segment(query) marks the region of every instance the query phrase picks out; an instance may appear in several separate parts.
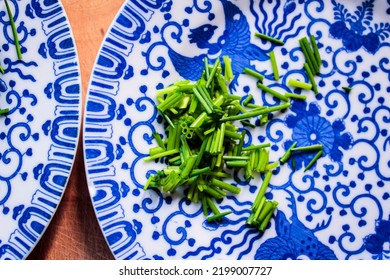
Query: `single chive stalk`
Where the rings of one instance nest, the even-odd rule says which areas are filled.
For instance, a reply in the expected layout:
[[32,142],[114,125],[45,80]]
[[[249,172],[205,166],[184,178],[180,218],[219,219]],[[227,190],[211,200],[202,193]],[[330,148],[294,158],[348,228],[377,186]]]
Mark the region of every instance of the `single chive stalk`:
[[342,87],[342,88],[346,93],[350,93],[352,89],[351,87]]
[[204,66],[205,76],[206,80],[208,80],[210,75],[209,66],[208,58],[206,57],[204,57],[203,62],[204,62]]
[[208,206],[212,212],[216,215],[219,215],[220,213],[220,212],[210,197],[206,197],[206,201]]
[[243,73],[247,74],[259,80],[259,81],[263,81],[265,76],[260,73],[254,70],[250,69],[246,67],[243,69]]
[[253,211],[256,211],[257,207],[258,207],[261,200],[264,196],[267,189],[269,185],[271,177],[272,177],[272,173],[273,172],[269,171],[266,173],[261,186],[253,203],[252,207]]
[[5,72],[4,68],[0,65],[0,72],[1,74],[5,74]]
[[212,222],[216,220],[220,220],[224,217],[232,213],[232,211],[224,211],[226,212],[222,212],[218,214],[213,215],[207,218],[207,220],[208,222]]
[[313,74],[307,62],[304,63],[304,68],[312,85],[312,88],[315,94],[318,94],[318,88]]
[[314,55],[315,59],[316,57],[317,63],[319,66],[322,65],[322,61],[319,51],[317,43],[315,39],[314,35],[310,35],[310,39],[313,50]]
[[186,161],[183,169],[180,174],[181,178],[185,179],[186,178],[189,176],[192,170],[197,158],[197,155],[192,155],[194,156],[190,156]]
[[11,10],[7,0],[4,0],[9,18],[12,30],[14,41],[15,46],[17,54],[18,59],[22,59],[22,56],[21,49],[17,33],[17,31]]
[[279,77],[279,72],[277,63],[274,51],[272,50],[269,55],[270,55],[271,64],[274,76],[274,78],[277,82],[279,80],[280,76]]
[[246,119],[253,117],[256,117],[261,115],[270,113],[276,111],[280,111],[288,108],[292,105],[289,103],[284,103],[286,104],[277,105],[262,109],[255,109],[242,114],[225,117],[221,118],[220,121],[232,121]]
[[173,155],[174,154],[179,153],[179,150],[177,149],[173,149],[171,150],[170,150],[156,154],[152,156],[148,156],[144,158],[144,161],[149,161],[153,160],[167,156]]
[[174,93],[178,90],[178,86],[174,85],[170,85],[172,86],[165,87],[161,89],[156,90],[156,95],[159,97],[161,97],[166,94],[168,95]]
[[287,92],[285,94],[286,97],[291,98],[302,100],[306,100],[307,98],[307,96],[302,94],[298,94]]
[[295,173],[296,169],[296,166],[297,164],[295,159],[293,158],[291,162],[292,166],[292,169]]
[[314,151],[321,150],[323,149],[323,145],[321,144],[316,144],[314,145],[298,147],[295,147],[291,149],[292,152],[301,151]]
[[276,91],[271,88],[268,87],[261,83],[257,83],[257,87],[266,92],[270,94],[283,101],[288,102],[288,98],[286,97],[282,94]]
[[267,107],[264,106],[260,106],[255,104],[249,103],[245,105],[246,107],[254,109],[262,109]]
[[296,142],[294,142],[287,150],[282,156],[279,161],[280,161],[281,165],[282,164],[286,163],[289,159],[291,155],[293,147],[294,149],[298,143]]
[[248,94],[248,96],[243,100],[242,104],[245,106],[253,99],[253,95],[252,94]]
[[279,165],[279,161],[276,161],[272,163],[268,163],[265,168],[266,171],[271,171],[273,169],[278,167]]
[[209,88],[212,81],[215,75],[220,64],[220,60],[218,59],[217,58],[210,73],[210,75],[206,83],[206,88]]
[[305,172],[311,168],[315,163],[322,155],[323,154],[323,150],[319,150],[321,151],[318,151],[314,157],[309,163],[304,170]]
[[208,207],[206,197],[207,196],[203,194],[201,197],[202,209],[204,217],[205,216],[209,215],[208,214]]
[[[225,197],[227,195],[226,192],[222,191],[221,189],[215,188],[205,185],[203,185],[201,191],[208,194],[210,196],[216,199],[221,199]],[[214,212],[214,210],[211,210],[216,214],[218,214]]]
[[242,120],[241,122],[244,126],[248,126],[252,128],[256,128],[256,125],[252,124],[250,121],[246,120]]
[[234,139],[241,139],[241,134],[238,133],[233,131],[227,130],[225,130],[225,135],[227,138]]
[[241,189],[237,187],[223,181],[219,180],[215,178],[212,178],[210,182],[210,184],[218,187],[225,190],[235,194],[239,194],[241,191]]
[[189,177],[200,176],[198,175],[204,174],[211,171],[211,168],[209,166],[199,169],[193,169],[190,174]]
[[7,108],[3,109],[0,109],[0,115],[5,115],[9,113],[9,109]]
[[290,86],[291,86],[299,88],[306,90],[311,90],[312,88],[312,84],[311,84],[297,80],[293,79],[289,79],[288,84]]
[[150,148],[149,151],[149,155],[153,155],[166,151],[164,150],[166,149],[159,146],[155,146],[157,147]]
[[225,81],[230,82],[234,77],[233,71],[232,68],[232,63],[230,57],[225,55],[224,57],[223,55],[224,67],[224,75]]
[[256,167],[256,170],[260,172],[264,172],[267,165],[269,161],[269,150],[263,149],[261,149],[260,152],[258,164]]
[[284,45],[284,42],[283,41],[267,35],[257,32],[254,35],[259,38],[273,43],[279,45]]
[[253,145],[252,145],[245,147],[242,148],[242,151],[246,151],[257,150],[264,148],[270,147],[272,145],[269,143],[263,143],[265,144]]
[[250,159],[250,157],[248,156],[232,156],[224,155],[223,158],[226,161],[230,161],[241,160],[246,161]]
[[158,145],[160,147],[164,149],[165,149],[165,145],[159,133],[157,132],[155,132],[152,134]]
[[190,115],[194,114],[199,102],[199,100],[195,97],[193,96],[191,99],[190,107],[189,108],[188,112]]
[[246,134],[246,130],[244,128],[241,132],[241,139],[240,137],[239,142],[237,146],[235,147],[237,147],[236,154],[234,154],[238,156],[241,155],[242,150],[244,143]]
[[227,167],[234,168],[240,167],[238,168],[246,167],[248,163],[248,161],[240,160],[230,160],[232,161],[227,161],[225,162]]
[[170,95],[162,102],[158,105],[157,104],[157,109],[162,112],[163,112],[174,107],[181,99],[182,98],[182,94],[179,92],[175,92]]
[[198,116],[193,122],[190,126],[192,128],[199,128],[204,122],[205,121],[208,119],[208,116],[206,112],[202,112],[202,113],[198,115]]

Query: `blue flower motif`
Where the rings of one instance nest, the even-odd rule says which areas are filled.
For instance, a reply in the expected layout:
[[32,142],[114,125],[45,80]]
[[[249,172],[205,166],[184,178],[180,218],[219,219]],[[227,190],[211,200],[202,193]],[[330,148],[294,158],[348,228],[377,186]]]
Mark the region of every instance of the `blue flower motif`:
[[314,235],[313,231],[307,228],[298,220],[296,216],[292,216],[292,222],[290,223],[282,211],[278,211],[275,218],[275,227],[277,235],[276,237],[268,239],[260,246],[255,255],[255,260],[277,260],[294,259],[333,260],[337,258],[332,250],[327,246],[318,240],[318,238]]
[[[351,146],[352,138],[349,133],[342,133],[345,129],[345,125],[340,119],[332,123],[328,120],[320,115],[320,107],[315,103],[310,103],[307,110],[306,107],[306,102],[300,101],[295,101],[289,109],[296,114],[289,114],[286,118],[286,125],[293,130],[292,133],[292,139],[285,142],[283,147],[287,150],[294,142],[297,142],[297,147],[321,144],[323,145],[323,155],[328,155],[335,162],[341,161],[343,154],[340,148],[347,149]],[[296,163],[296,168],[300,169],[303,165],[307,165],[311,160],[313,156],[312,153],[300,153],[302,154],[297,154],[293,157]]]
[[368,0],[363,2],[361,6],[358,6],[354,13],[350,13],[345,6],[333,0],[331,1],[334,6],[334,19],[337,21],[330,25],[329,34],[336,39],[341,39],[346,50],[351,52],[359,50],[362,46],[368,52],[374,54],[380,47],[380,41],[382,41],[389,37],[390,31],[390,23],[383,23],[371,25],[373,18],[374,0]]
[[364,241],[364,245],[366,250],[374,255],[374,259],[390,259],[390,249],[387,244],[387,250],[384,248],[386,243],[389,244],[390,242],[390,220],[379,220],[376,222],[375,233],[369,235],[365,237]]

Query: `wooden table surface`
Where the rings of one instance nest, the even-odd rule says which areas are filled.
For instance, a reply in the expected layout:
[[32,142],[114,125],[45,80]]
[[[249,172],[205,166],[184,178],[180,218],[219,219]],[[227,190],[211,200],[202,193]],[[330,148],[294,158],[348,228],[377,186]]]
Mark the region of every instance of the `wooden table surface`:
[[[79,141],[75,162],[66,190],[56,213],[40,241],[27,259],[64,260],[92,260],[113,259],[113,255],[107,245],[97,222],[88,192],[85,174],[82,141]],[[82,79],[83,109],[90,76],[98,50],[111,23],[125,0],[61,0],[68,16],[78,51]]]

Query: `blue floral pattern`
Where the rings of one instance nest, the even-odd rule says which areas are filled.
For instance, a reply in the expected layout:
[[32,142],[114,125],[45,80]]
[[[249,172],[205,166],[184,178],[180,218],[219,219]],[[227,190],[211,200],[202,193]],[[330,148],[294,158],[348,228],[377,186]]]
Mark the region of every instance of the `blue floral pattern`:
[[[348,132],[343,133],[346,129],[342,120],[337,119],[332,123],[324,117],[320,115],[320,107],[315,103],[306,104],[306,102],[295,101],[292,105],[291,110],[294,114],[289,114],[286,118],[285,122],[288,128],[292,129],[292,139],[285,142],[283,147],[287,150],[294,142],[297,142],[297,146],[307,146],[319,144],[323,145],[324,156],[328,155],[333,161],[338,162],[342,161],[343,153],[341,149],[346,150],[350,148],[352,143],[352,137]],[[293,158],[296,163],[296,168],[299,169],[307,165],[311,160],[314,154],[310,153],[304,153],[295,156],[289,160],[290,166]],[[306,105],[309,108],[306,110]]]
[[23,58],[19,61],[16,56],[10,21],[2,1],[0,7],[0,24],[4,36],[0,48],[0,60],[5,72],[0,78],[0,106],[9,108],[8,115],[0,117],[0,259],[25,259],[37,243],[54,214],[60,201],[70,174],[76,150],[79,133],[81,104],[80,77],[75,48],[69,25],[60,2],[35,0],[25,1],[8,0],[13,13]]
[[369,53],[375,53],[379,48],[381,43],[390,36],[390,24],[384,22],[376,23],[371,26],[373,20],[374,0],[370,0],[362,2],[362,5],[357,7],[355,13],[350,13],[345,6],[332,0],[335,22],[331,24],[329,31],[330,35],[337,39],[341,39],[346,50],[351,51],[356,51],[363,46]]
[[[95,66],[88,92],[85,117],[84,143],[87,175],[97,217],[111,249],[117,259],[302,259],[388,259],[385,222],[390,215],[389,198],[390,171],[388,151],[390,143],[388,132],[390,105],[388,97],[390,90],[388,12],[380,7],[379,1],[326,1],[320,0],[252,1],[150,1],[128,0],[120,11],[104,41]],[[155,144],[152,134],[158,132],[164,134],[164,121],[155,108],[155,91],[183,79],[195,80],[199,77],[204,56],[212,62],[221,55],[232,56],[235,76],[231,89],[243,97],[252,94],[256,102],[267,106],[276,105],[281,102],[260,91],[252,78],[241,74],[243,67],[251,67],[264,75],[268,86],[282,92],[290,91],[307,95],[306,101],[292,101],[290,109],[282,113],[270,114],[270,121],[264,126],[247,131],[245,144],[271,143],[271,160],[276,160],[296,141],[299,145],[324,144],[324,154],[311,169],[305,172],[303,167],[312,158],[312,154],[294,154],[295,165],[292,161],[275,169],[266,197],[279,201],[278,211],[264,234],[244,224],[250,212],[250,206],[262,180],[259,175],[249,182],[237,171],[233,183],[243,187],[239,196],[229,196],[218,205],[224,211],[232,210],[233,214],[226,216],[221,223],[205,222],[200,206],[189,203],[175,194],[164,195],[158,191],[144,191],[143,187],[148,177],[162,167],[162,162],[145,164],[143,159]],[[291,78],[308,81],[303,66],[304,58],[297,42],[299,38],[310,34],[316,38],[323,63],[320,74],[316,77],[319,93],[291,88],[286,83]],[[280,81],[274,81],[268,57],[271,50],[275,52],[280,68]],[[278,46],[251,36],[255,32],[263,33],[284,41],[286,45]],[[342,87],[352,87],[348,94]]]

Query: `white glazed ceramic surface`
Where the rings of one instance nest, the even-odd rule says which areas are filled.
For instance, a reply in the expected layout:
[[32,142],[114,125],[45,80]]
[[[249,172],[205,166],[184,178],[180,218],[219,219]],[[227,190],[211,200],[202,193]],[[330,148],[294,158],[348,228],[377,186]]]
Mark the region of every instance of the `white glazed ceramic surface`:
[[5,71],[0,77],[0,108],[9,108],[9,114],[0,117],[0,259],[25,259],[43,234],[55,212],[63,194],[72,168],[77,146],[81,121],[81,86],[79,66],[75,46],[70,27],[62,5],[60,1],[45,1],[41,0],[21,1],[10,0],[8,3],[13,14],[22,52],[22,60],[17,59],[11,27],[3,0],[0,4],[0,24],[2,32],[2,40],[0,48],[0,62]]
[[[113,254],[120,259],[389,259],[390,215],[389,193],[390,179],[389,133],[390,111],[390,57],[390,3],[384,0],[352,1],[333,0],[279,1],[168,1],[127,0],[121,8],[102,45],[94,67],[87,98],[83,141],[89,189],[100,225]],[[245,145],[270,143],[270,161],[277,161],[295,141],[300,146],[323,144],[323,156],[305,173],[304,168],[313,157],[313,153],[295,154],[288,162],[274,170],[266,196],[279,202],[278,208],[271,220],[268,229],[263,233],[245,223],[250,213],[250,207],[263,179],[259,174],[250,182],[244,179],[241,172],[234,172],[234,180],[225,180],[240,187],[240,195],[229,195],[217,204],[220,209],[234,211],[220,222],[206,222],[200,204],[190,203],[178,192],[169,195],[153,189],[142,190],[148,178],[165,166],[162,162],[143,162],[151,148],[157,145],[151,133],[158,131],[165,138],[163,119],[156,110],[156,90],[183,79],[195,81],[200,77],[205,56],[211,63],[223,55],[231,56],[235,78],[230,85],[233,92],[243,97],[252,94],[257,104],[269,106],[280,104],[280,100],[258,89],[254,79],[241,73],[244,67],[254,68],[265,76],[264,84],[282,93],[289,91],[307,95],[306,101],[291,100],[291,107],[284,112],[271,115],[267,125],[247,129]],[[297,90],[287,85],[288,79],[308,80],[303,67],[305,60],[297,40],[310,35],[315,37],[323,63],[315,79],[319,90],[318,95],[310,90]],[[281,78],[274,81],[269,56],[271,49],[275,52]],[[255,37],[255,32],[263,33],[286,42],[282,47]],[[348,94],[342,87],[352,87]]]

